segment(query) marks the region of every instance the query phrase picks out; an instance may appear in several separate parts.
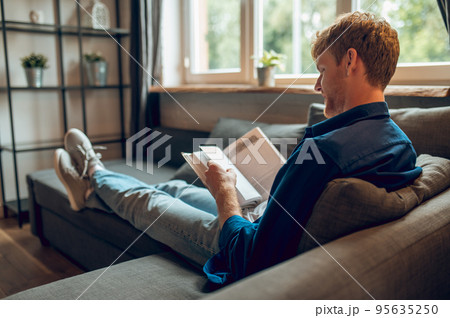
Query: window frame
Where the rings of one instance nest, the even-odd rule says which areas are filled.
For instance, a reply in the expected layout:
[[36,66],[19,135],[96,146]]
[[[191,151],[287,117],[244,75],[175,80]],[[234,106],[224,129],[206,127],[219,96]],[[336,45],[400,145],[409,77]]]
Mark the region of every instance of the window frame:
[[[184,30],[183,36],[183,59],[182,63],[183,67],[183,84],[244,84],[257,85],[256,71],[255,67],[256,63],[251,57],[258,46],[258,24],[257,14],[258,6],[255,0],[241,0],[241,32],[240,36],[241,42],[240,59],[241,67],[239,72],[224,72],[216,71],[201,73],[192,73],[190,67],[190,55],[192,34],[191,21],[192,6],[190,5],[191,1],[184,1],[181,6]],[[432,63],[401,63],[397,65],[397,69],[390,83],[392,85],[449,85],[450,81],[450,62],[434,62]],[[310,73],[303,74],[276,74],[275,79],[275,85],[314,85],[318,78],[318,74]],[[336,0],[336,16],[342,13],[349,12],[356,8],[356,1],[348,0]]]
[[193,31],[191,18],[192,14],[192,9],[191,0],[182,2],[182,6],[184,31],[182,44],[184,44],[183,53],[183,60],[182,62],[184,74],[184,83],[195,84],[202,84],[206,83],[217,84],[248,84],[251,80],[252,75],[251,70],[252,66],[250,58],[253,54],[253,19],[250,14],[253,10],[253,1],[243,0],[240,1],[241,12],[240,16],[241,22],[240,45],[240,71],[236,72],[226,72],[215,71],[200,73],[195,73],[191,72],[190,64],[190,59],[192,47]]

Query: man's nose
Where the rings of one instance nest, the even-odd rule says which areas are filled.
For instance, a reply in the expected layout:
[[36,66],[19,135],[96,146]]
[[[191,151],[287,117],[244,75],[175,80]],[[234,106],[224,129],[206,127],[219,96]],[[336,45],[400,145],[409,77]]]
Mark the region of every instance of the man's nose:
[[314,90],[318,92],[321,92],[322,89],[321,84],[321,76],[318,77],[320,78],[318,78],[314,87]]

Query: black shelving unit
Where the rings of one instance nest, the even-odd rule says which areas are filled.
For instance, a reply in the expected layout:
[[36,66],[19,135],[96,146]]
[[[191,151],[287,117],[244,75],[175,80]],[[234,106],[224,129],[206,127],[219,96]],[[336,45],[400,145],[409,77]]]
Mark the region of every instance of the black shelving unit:
[[[124,144],[125,139],[124,110],[124,89],[131,87],[123,84],[122,73],[122,56],[121,52],[122,38],[130,35],[129,31],[120,27],[120,15],[119,0],[115,0],[116,24],[117,28],[112,28],[105,31],[82,26],[80,6],[76,5],[77,25],[62,25],[61,20],[61,0],[57,0],[53,2],[56,24],[38,24],[7,20],[5,11],[4,0],[0,0],[1,10],[1,22],[0,27],[3,37],[3,42],[6,82],[6,87],[0,87],[0,94],[7,94],[7,101],[9,109],[9,119],[11,130],[11,144],[5,145],[0,145],[0,184],[4,213],[4,217],[8,217],[9,211],[16,213],[20,228],[27,219],[27,199],[21,199],[19,184],[17,153],[32,152],[56,149],[63,146],[63,140],[51,140],[24,145],[18,145],[15,136],[12,95],[13,91],[32,91],[37,94],[42,91],[59,91],[64,132],[68,131],[67,118],[67,110],[66,91],[79,91],[81,95],[82,116],[83,130],[87,135],[86,104],[85,91],[90,90],[102,90],[115,89],[119,91],[120,114],[121,129],[120,138],[94,141],[94,144],[100,144],[121,143],[122,156],[126,155]],[[55,35],[57,44],[57,55],[60,81],[60,85],[37,88],[11,86],[8,50],[8,32],[14,32]],[[82,65],[83,51],[83,37],[113,37],[117,43],[118,75],[118,84],[99,87],[95,86],[89,86],[85,83],[84,70]],[[65,84],[63,37],[75,37],[79,46],[80,85],[70,86]],[[2,151],[10,152],[12,155],[15,184],[15,200],[5,201],[5,184],[2,157]]]

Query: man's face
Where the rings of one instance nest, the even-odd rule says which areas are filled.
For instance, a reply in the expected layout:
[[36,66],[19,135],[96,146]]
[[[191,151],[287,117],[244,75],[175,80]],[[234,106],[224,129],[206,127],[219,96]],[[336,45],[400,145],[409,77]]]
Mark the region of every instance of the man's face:
[[317,91],[321,93],[324,98],[325,108],[324,114],[328,118],[338,115],[344,111],[346,90],[345,71],[345,63],[343,58],[340,65],[336,65],[336,60],[327,50],[317,58],[316,65],[320,75],[314,88]]

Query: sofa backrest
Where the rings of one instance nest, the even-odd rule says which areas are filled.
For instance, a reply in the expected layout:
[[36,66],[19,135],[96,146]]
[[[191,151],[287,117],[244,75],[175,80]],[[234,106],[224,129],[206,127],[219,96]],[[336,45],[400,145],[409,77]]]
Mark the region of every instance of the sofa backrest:
[[417,165],[422,167],[422,174],[409,186],[390,192],[383,188],[379,188],[369,182],[355,178],[348,178],[336,179],[328,183],[315,205],[312,214],[307,223],[299,244],[298,252],[301,253],[351,233],[389,222],[402,217],[418,205],[447,189],[450,185],[450,160],[443,158],[426,155],[420,155],[417,160]]
[[[391,118],[405,133],[411,141],[418,155],[423,154],[427,154],[450,159],[450,106],[441,106],[443,107],[423,108],[410,108],[390,109]],[[323,113],[325,105],[315,103],[310,105],[308,116],[308,127],[326,119]]]
[[[197,138],[206,140],[209,136],[209,132],[198,131],[192,130],[185,130],[173,128],[161,127],[157,127],[152,130],[162,133],[158,137],[166,136],[170,138],[165,142],[159,146],[154,148],[152,155],[154,155],[152,159],[155,164],[163,160],[169,156],[170,160],[166,163],[174,167],[179,167],[185,163],[185,159],[182,157],[181,152],[192,152],[193,139]],[[160,140],[155,138],[155,141]]]

